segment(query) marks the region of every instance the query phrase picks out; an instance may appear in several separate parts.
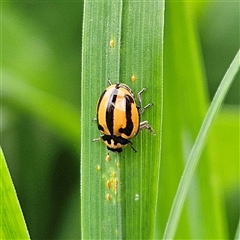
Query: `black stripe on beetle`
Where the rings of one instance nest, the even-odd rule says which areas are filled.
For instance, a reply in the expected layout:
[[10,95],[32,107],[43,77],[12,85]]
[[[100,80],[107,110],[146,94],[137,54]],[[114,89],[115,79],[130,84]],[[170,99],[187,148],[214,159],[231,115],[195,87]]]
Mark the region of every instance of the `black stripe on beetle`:
[[125,97],[126,101],[125,111],[126,115],[126,127],[124,128],[120,128],[119,131],[120,133],[124,133],[125,135],[130,136],[132,132],[133,128],[132,113],[131,115],[132,111],[132,104],[134,103],[134,99],[130,96],[128,95],[123,96]]
[[112,136],[113,133],[113,126],[114,112],[116,99],[117,99],[118,90],[117,86],[119,85],[116,85],[116,86],[113,90],[109,98],[108,105],[107,103],[106,116],[106,123],[109,131]]

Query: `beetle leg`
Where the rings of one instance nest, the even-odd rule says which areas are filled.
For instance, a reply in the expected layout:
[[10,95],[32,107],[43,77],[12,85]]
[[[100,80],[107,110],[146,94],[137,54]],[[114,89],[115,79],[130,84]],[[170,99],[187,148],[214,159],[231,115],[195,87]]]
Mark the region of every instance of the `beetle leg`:
[[98,138],[96,138],[91,141],[93,142],[101,141],[103,139],[100,137]]
[[154,130],[148,122],[149,121],[142,121],[144,122],[140,122],[140,125],[139,130],[143,130],[147,129],[148,130],[154,135],[156,135],[155,131]]
[[143,88],[138,94],[138,97],[140,104],[139,114],[141,115],[146,109],[152,106],[154,105],[151,103],[148,104],[144,107],[142,107],[142,99],[141,94],[147,90],[147,88]]
[[91,120],[93,121],[97,121],[97,118],[96,117]]
[[139,113],[140,115],[143,114],[144,111],[148,108],[154,105],[152,104],[154,103],[150,103],[148,104],[144,107],[139,109]]
[[147,88],[143,88],[138,94],[138,98],[140,103],[140,108],[142,108],[142,101],[141,94],[147,90]]

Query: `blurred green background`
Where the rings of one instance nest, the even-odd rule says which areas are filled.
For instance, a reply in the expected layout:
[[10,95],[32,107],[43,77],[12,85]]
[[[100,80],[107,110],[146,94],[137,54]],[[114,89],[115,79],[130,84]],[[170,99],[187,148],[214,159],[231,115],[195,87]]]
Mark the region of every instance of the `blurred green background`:
[[[32,2],[2,2],[1,8],[2,20],[1,24],[2,98],[2,106],[1,143],[18,195],[30,234],[32,239],[75,239],[80,237],[80,203],[79,191],[80,187],[80,92],[81,70],[81,44],[83,9],[83,1],[67,2]],[[239,2],[207,2],[195,12],[198,24],[196,28],[202,48],[202,54],[208,83],[202,83],[207,85],[211,100],[223,76],[236,53],[239,47]],[[240,83],[238,75],[224,103],[229,107],[239,106],[240,101],[239,96]],[[231,213],[239,210],[228,208],[231,203],[231,194],[240,194],[236,190],[231,191],[236,185],[229,184],[226,188],[232,193],[226,196],[227,214],[231,218]],[[234,235],[235,228],[229,225],[230,236]]]
[[[79,198],[80,179],[79,175],[80,165],[80,104],[81,48],[83,5],[83,1],[67,2],[2,2],[2,66],[3,70],[2,91],[2,145],[25,217],[30,234],[32,239],[68,238],[80,238],[80,213]],[[65,109],[69,110],[69,116],[65,116]],[[17,92],[21,88],[22,96]]]

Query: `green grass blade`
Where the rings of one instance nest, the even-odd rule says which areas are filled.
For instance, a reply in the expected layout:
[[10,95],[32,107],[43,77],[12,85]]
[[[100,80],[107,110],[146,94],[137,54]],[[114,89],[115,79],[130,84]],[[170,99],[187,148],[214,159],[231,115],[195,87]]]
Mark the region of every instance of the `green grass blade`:
[[121,51],[121,78],[128,83],[130,79],[131,74],[135,76],[137,80],[131,86],[135,93],[139,91],[142,87],[148,87],[147,92],[143,94],[143,106],[152,101],[155,105],[143,114],[142,120],[148,120],[156,132],[156,136],[153,136],[147,131],[140,133],[133,141],[135,146],[138,151],[137,154],[133,153],[130,148],[125,150],[125,159],[122,160],[122,166],[123,180],[125,183],[124,193],[126,218],[125,224],[126,238],[133,239],[149,239],[153,238],[155,228],[154,223],[156,211],[156,200],[158,193],[158,182],[161,146],[162,98],[162,83],[163,49],[163,31],[164,1],[143,2],[133,1],[126,1],[123,6],[122,46]]
[[[159,229],[156,238],[162,238],[176,190],[181,177],[184,166],[200,127],[206,111],[206,92],[204,86],[204,72],[195,26],[196,26],[196,20],[189,2],[184,1],[178,2],[167,1],[166,5],[164,51],[164,91],[163,146],[160,180],[160,188],[158,202],[158,223]],[[208,237],[210,232],[216,236],[219,228],[215,220],[222,218],[216,213],[219,209],[216,205],[212,195],[213,191],[206,173],[209,169],[208,162],[208,157],[205,151],[200,169],[189,194],[178,227],[176,238],[182,239],[199,238]],[[208,213],[209,205],[214,206],[214,211],[209,215]],[[207,221],[203,220],[207,218]]]
[[[82,51],[82,78],[81,101],[81,227],[82,239],[116,239],[121,232],[121,228],[118,224],[119,219],[118,215],[119,209],[119,198],[106,187],[107,181],[116,181],[119,176],[119,168],[116,168],[115,159],[110,161],[110,166],[104,163],[107,152],[103,146],[101,147],[99,143],[92,143],[92,140],[100,135],[96,129],[96,124],[92,120],[95,116],[96,102],[101,92],[106,86],[106,79],[109,78],[115,83],[119,75],[119,57],[120,39],[121,19],[122,3],[115,1],[85,1],[84,6],[83,34]],[[111,40],[113,40],[114,49],[109,45]],[[111,199],[106,197],[111,194]]]
[[5,159],[1,148],[0,151],[0,174],[1,178],[0,193],[0,217],[1,215],[0,222],[0,239],[30,239],[29,235],[24,219],[19,202],[18,201],[17,197],[12,180],[7,167]]
[[240,219],[239,221],[236,233],[235,238],[235,240],[239,240],[240,238]]
[[[161,136],[162,86],[163,23],[164,7],[164,1],[139,2],[133,1],[122,2],[118,1],[85,1],[84,14],[82,65],[81,126],[81,213],[82,239],[142,239],[153,238],[159,168]],[[143,105],[152,102],[156,105],[144,113],[142,120],[148,120],[156,132],[156,137],[147,132],[141,132],[133,141],[134,147],[138,150],[135,154],[130,147],[125,148],[122,154],[110,153],[110,163],[105,160],[108,152],[105,145],[101,142],[92,143],[92,139],[99,137],[96,123],[92,121],[96,114],[96,104],[99,96],[107,85],[106,78],[110,78],[113,83],[118,82],[126,83],[136,93],[144,87],[149,88],[143,95]]]
[[209,108],[198,135],[194,145],[189,156],[186,166],[184,170],[183,175],[178,188],[171,211],[164,235],[163,239],[172,239],[174,236],[180,215],[187,192],[199,159],[202,150],[214,118],[218,112],[218,111],[227,92],[233,81],[235,76],[240,68],[240,50],[238,52],[229,68],[226,73],[217,91]]

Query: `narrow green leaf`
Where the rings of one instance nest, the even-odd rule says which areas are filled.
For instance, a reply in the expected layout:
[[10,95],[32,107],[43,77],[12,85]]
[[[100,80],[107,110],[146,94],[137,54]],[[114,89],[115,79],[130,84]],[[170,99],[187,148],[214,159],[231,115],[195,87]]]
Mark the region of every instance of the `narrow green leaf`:
[[[135,1],[96,1],[85,1],[84,13],[82,65],[81,134],[81,211],[82,239],[146,239],[153,238],[159,168],[161,139],[162,86],[163,27],[164,1],[143,2]],[[148,120],[156,132],[156,137],[147,132],[141,132],[132,141],[138,153],[134,153],[130,147],[126,147],[121,154],[110,153],[110,161],[105,161],[108,151],[103,142],[96,142],[92,143],[92,139],[100,137],[96,124],[92,120],[96,115],[96,105],[98,98],[107,85],[107,77],[114,83],[118,82],[125,83],[137,94],[143,87],[148,87],[147,91],[142,96],[144,106],[151,102],[155,105],[144,113],[141,120]]]
[[173,204],[167,225],[165,231],[163,239],[172,239],[174,236],[180,215],[187,192],[195,170],[198,163],[199,158],[211,126],[212,126],[213,120],[217,113],[227,92],[233,81],[235,76],[240,68],[240,50],[239,50],[232,63],[226,73],[215,95],[206,115],[203,122],[196,140],[194,144],[190,154],[179,185]]
[[[161,169],[160,190],[158,210],[159,211],[158,218],[160,228],[156,235],[156,238],[162,238],[175,194],[186,162],[207,110],[208,96],[206,89],[206,79],[199,40],[196,15],[203,3],[198,2],[178,1],[178,2],[166,1],[164,51],[164,94],[163,147]],[[219,185],[214,176],[210,157],[213,152],[209,143],[202,154],[200,163],[192,181],[177,228],[175,238],[180,239],[218,239],[227,237],[227,225],[223,203],[223,199],[219,197],[221,193]]]
[[18,201],[17,197],[11,177],[9,173],[3,153],[0,147],[0,174],[1,178],[0,191],[0,217],[1,215],[0,222],[0,239],[30,239],[29,235],[24,219],[19,202]]
[[240,238],[240,219],[239,221],[236,233],[235,238],[235,240],[239,240]]

